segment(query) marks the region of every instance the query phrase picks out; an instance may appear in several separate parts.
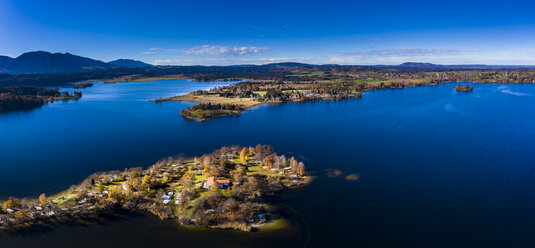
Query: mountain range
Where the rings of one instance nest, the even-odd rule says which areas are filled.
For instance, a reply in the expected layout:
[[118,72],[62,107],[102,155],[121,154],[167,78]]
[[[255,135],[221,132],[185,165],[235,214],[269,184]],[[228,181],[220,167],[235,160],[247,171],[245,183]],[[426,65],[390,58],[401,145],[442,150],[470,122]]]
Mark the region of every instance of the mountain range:
[[[120,59],[108,62],[97,60],[68,53],[52,53],[44,51],[34,51],[25,53],[15,58],[4,56],[0,56],[0,74],[43,74],[64,73],[83,72],[124,68],[136,68],[153,67],[153,65],[140,61],[129,59]],[[384,68],[393,68],[415,70],[439,70],[462,69],[505,69],[528,68],[535,68],[535,66],[497,65],[485,65],[481,64],[463,65],[441,65],[428,63],[412,62],[409,62],[398,65],[383,65],[367,66],[365,67]],[[258,68],[289,67],[342,66],[333,64],[325,65],[316,65],[292,62],[279,63],[260,65],[234,65],[228,67],[241,68]]]
[[15,74],[57,73],[70,72],[79,72],[120,67],[150,67],[152,65],[139,61],[128,59],[122,59],[111,61],[107,63],[102,61],[75,55],[68,53],[53,53],[42,51],[34,51],[25,53],[15,58],[13,58],[6,56],[0,56],[0,73]]

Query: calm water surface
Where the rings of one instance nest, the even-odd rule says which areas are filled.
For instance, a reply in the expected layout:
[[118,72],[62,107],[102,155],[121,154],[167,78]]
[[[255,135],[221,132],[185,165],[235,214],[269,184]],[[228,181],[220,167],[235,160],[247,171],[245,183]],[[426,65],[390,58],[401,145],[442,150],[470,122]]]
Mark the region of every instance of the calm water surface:
[[[202,123],[181,119],[179,110],[193,104],[175,102],[151,103],[146,100],[212,87],[225,83],[170,80],[166,81],[121,83],[110,85],[99,84],[83,90],[85,96],[78,102],[57,102],[35,110],[0,115],[0,199],[9,195],[26,196],[57,192],[79,182],[92,172],[136,166],[148,166],[161,158],[182,153],[189,156],[200,155],[224,145],[272,144],[278,152],[295,154],[305,161],[309,171],[318,178],[309,186],[283,193],[277,202],[290,221],[290,227],[274,232],[246,233],[219,230],[199,231],[181,227],[170,221],[161,222],[152,216],[119,214],[111,220],[97,224],[36,228],[30,232],[12,235],[0,235],[0,247],[115,247],[119,245],[155,247],[164,247],[185,245],[199,247],[326,247],[535,247],[535,85],[517,85],[477,84],[473,93],[459,93],[454,91],[455,84],[444,84],[440,86],[369,92],[362,99],[260,106],[239,116],[221,118]],[[345,174],[337,177],[326,176],[326,169],[339,169]],[[345,181],[345,176],[354,173],[361,175],[357,181]]]

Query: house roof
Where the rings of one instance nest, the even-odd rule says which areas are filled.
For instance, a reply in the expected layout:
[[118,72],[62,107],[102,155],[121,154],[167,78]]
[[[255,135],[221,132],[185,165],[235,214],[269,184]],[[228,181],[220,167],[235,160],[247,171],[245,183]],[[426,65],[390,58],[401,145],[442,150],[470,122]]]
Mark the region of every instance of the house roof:
[[206,182],[206,186],[209,187],[211,187],[214,183],[223,184],[230,184],[230,179],[215,179],[215,177],[211,176],[213,177],[208,177]]
[[219,179],[214,181],[218,182],[216,183],[223,184],[230,184],[230,180],[228,179]]

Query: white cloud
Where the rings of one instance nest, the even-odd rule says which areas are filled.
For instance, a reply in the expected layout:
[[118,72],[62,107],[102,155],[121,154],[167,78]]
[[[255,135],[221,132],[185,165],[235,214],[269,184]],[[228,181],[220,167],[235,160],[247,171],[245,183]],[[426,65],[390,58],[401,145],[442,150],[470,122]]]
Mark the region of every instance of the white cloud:
[[207,58],[180,58],[164,59],[160,59],[153,61],[153,64],[158,65],[223,65],[229,65],[250,64],[259,65],[271,63],[288,62],[294,62],[309,63],[314,61],[309,58],[288,58],[284,57],[266,58],[246,58],[224,57],[209,57]]
[[229,46],[219,46],[201,45],[203,46],[198,46],[190,48],[186,50],[181,51],[187,54],[200,55],[224,56],[240,56],[250,54],[254,54],[262,52],[269,49],[265,47],[245,46],[240,47],[236,46],[233,47]]
[[162,49],[159,47],[152,47],[154,48],[150,48],[143,52],[141,53],[146,54],[153,54],[157,53],[160,50]]
[[214,65],[225,64],[226,59],[222,58],[174,58],[172,59],[159,59],[154,61],[153,64],[158,65]]

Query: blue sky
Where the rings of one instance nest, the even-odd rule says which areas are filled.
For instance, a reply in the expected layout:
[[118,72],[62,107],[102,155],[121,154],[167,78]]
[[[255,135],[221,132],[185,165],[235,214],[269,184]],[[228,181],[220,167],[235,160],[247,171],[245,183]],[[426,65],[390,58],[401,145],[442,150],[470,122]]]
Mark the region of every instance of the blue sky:
[[508,64],[535,65],[535,2],[514,0],[502,1],[456,1],[341,1],[337,0],[323,1],[278,1],[180,1],[162,0],[142,1],[134,0],[126,1],[104,0],[82,1],[60,0],[35,1],[25,0],[0,0],[0,54],[15,57],[27,51],[43,50],[54,52],[67,52],[107,61],[122,58],[132,58],[155,64],[193,65],[263,64],[273,62],[292,61],[319,64],[397,64],[408,61],[427,62],[445,64]]

